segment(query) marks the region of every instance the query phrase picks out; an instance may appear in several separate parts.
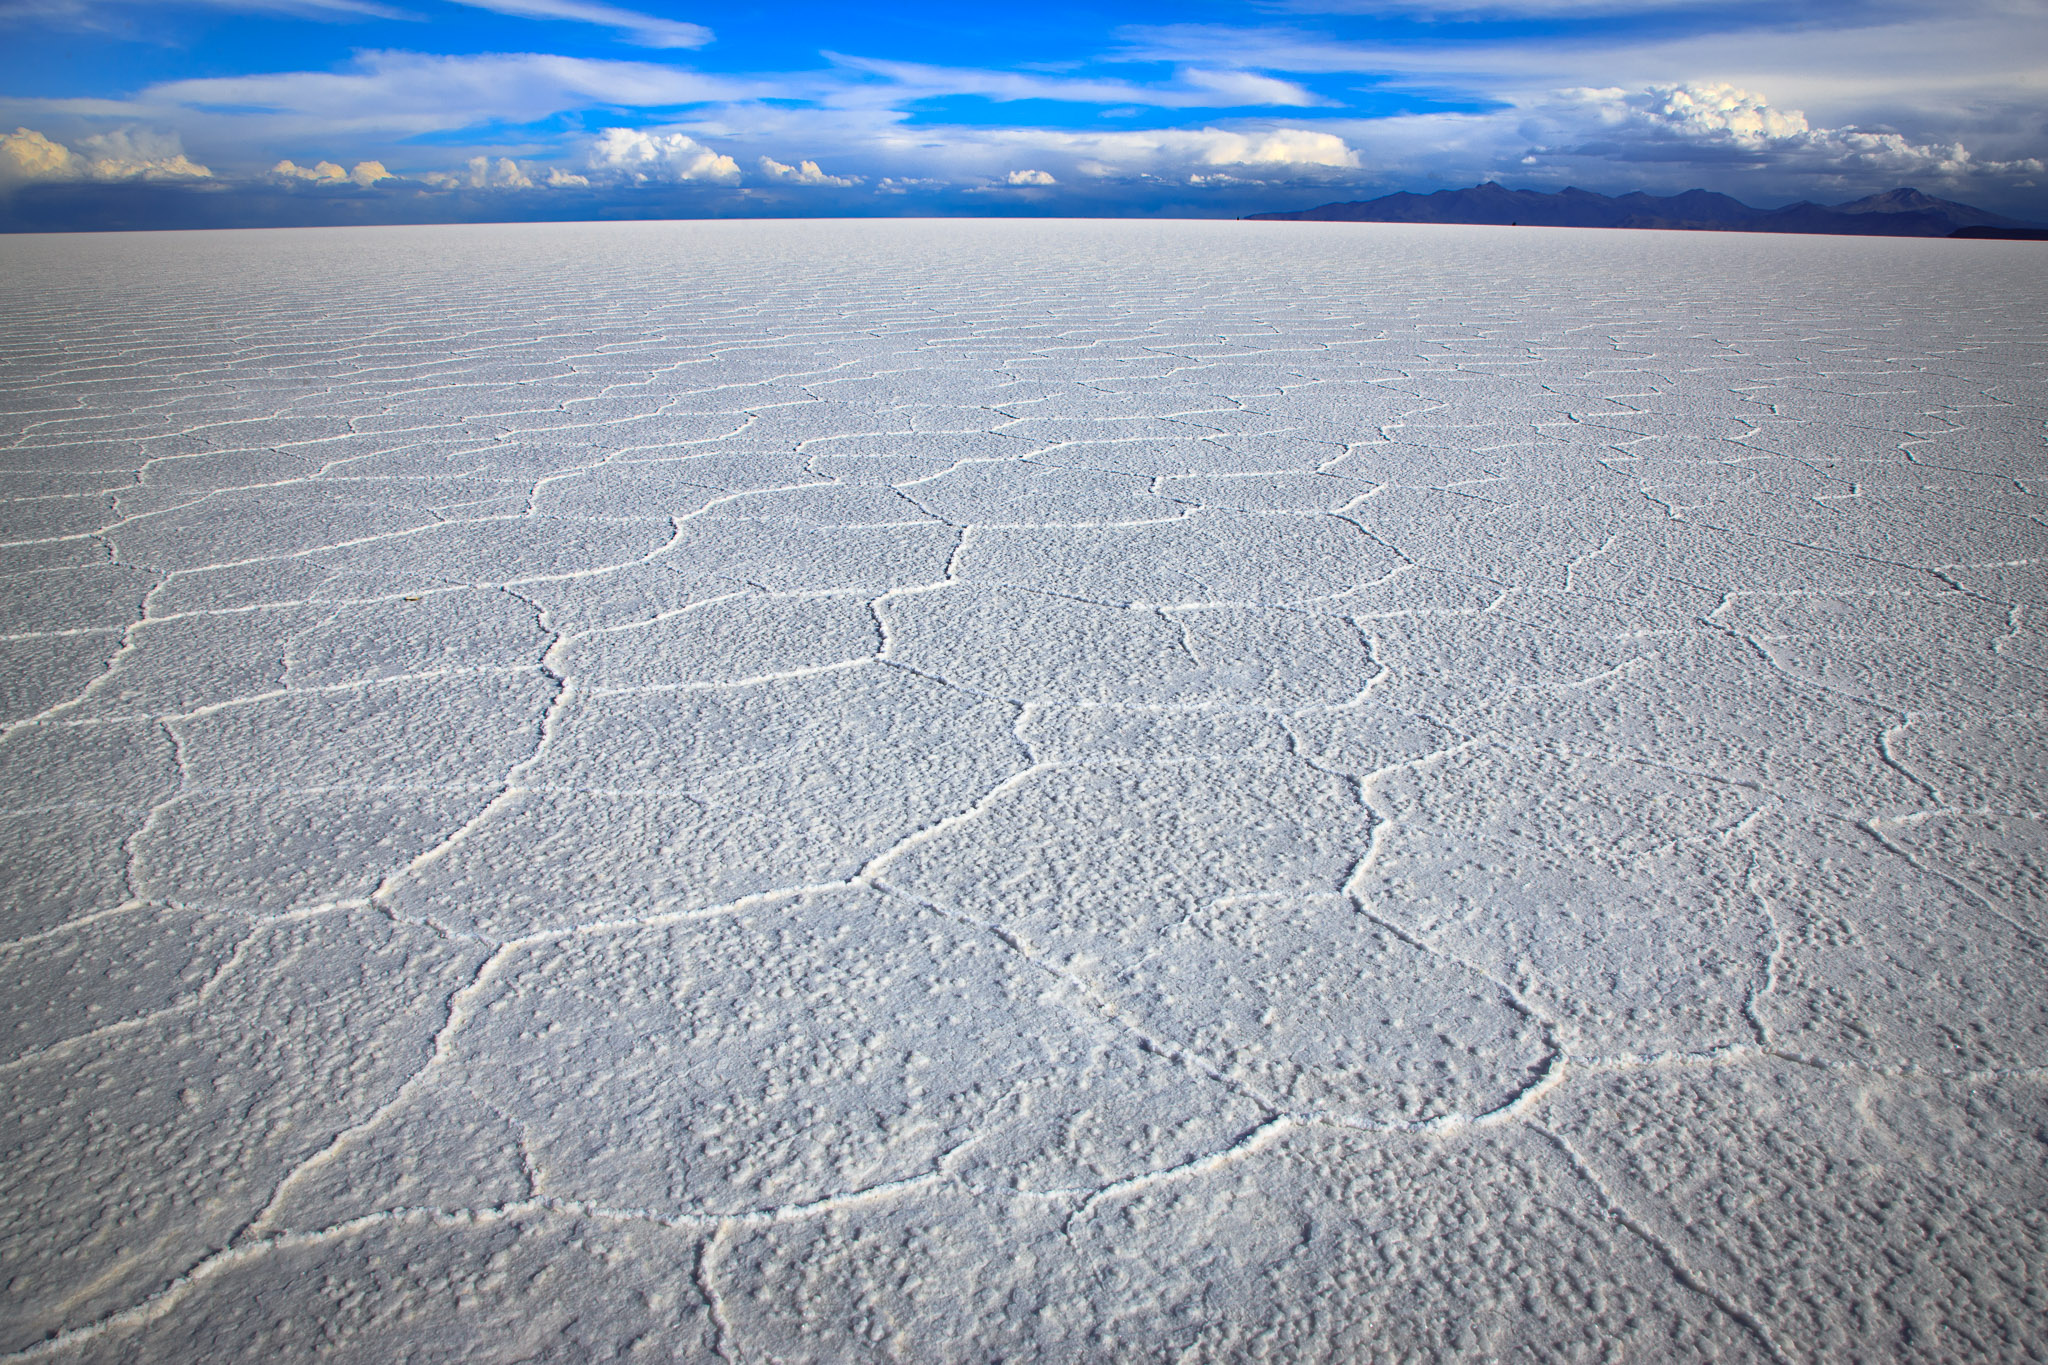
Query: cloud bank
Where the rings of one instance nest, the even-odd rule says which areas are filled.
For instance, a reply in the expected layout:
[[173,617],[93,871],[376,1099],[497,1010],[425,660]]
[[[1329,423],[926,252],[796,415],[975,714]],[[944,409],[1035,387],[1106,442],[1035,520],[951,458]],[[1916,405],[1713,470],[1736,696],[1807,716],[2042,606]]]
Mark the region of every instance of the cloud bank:
[[[61,11],[89,24],[203,8],[266,14],[265,24],[353,35],[342,52],[308,42],[239,67],[233,57],[148,63],[133,89],[99,89],[71,98],[0,98],[0,186],[10,199],[45,202],[119,183],[248,193],[301,206],[347,202],[353,214],[426,196],[478,215],[693,212],[1239,212],[1496,179],[1537,188],[1716,188],[1754,202],[1846,198],[1908,183],[2019,216],[2048,217],[2048,135],[2038,93],[2048,87],[2048,33],[2022,0],[1956,0],[1938,11],[1903,0],[1782,0],[1765,7],[1692,0],[1270,0],[1232,12],[1235,22],[1122,26],[1066,16],[1035,27],[931,12],[916,24],[915,52],[893,52],[907,25],[843,12],[721,9],[719,35],[682,10],[664,14],[609,0],[458,0],[404,21],[392,0],[25,0],[0,19],[24,27]],[[533,45],[524,51],[422,50],[453,31]],[[1063,51],[1031,46],[1044,33],[1080,33],[1102,24]],[[990,62],[991,32],[1019,39]]]
[[13,133],[0,137],[0,185],[33,181],[205,180],[213,177],[210,169],[187,158],[175,135],[154,134],[127,128],[82,138],[76,150],[54,141],[38,131],[19,126]]
[[1579,134],[1570,144],[1535,148],[1531,153],[1558,152],[1633,162],[1656,161],[1772,167],[1830,176],[1865,173],[1881,177],[1929,177],[1953,179],[1976,173],[2016,175],[2042,171],[2040,160],[1978,161],[1962,143],[1921,144],[1893,131],[1816,127],[1801,110],[1772,108],[1762,95],[1724,83],[1655,85],[1635,92],[1616,88],[1568,90],[1548,112],[1563,132]]

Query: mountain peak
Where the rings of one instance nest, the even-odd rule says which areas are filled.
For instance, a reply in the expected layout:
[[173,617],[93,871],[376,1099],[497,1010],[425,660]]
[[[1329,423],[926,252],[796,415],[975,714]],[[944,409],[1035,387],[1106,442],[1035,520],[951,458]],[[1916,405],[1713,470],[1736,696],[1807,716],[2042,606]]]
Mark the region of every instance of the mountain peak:
[[1901,187],[1832,206],[1835,211],[1849,213],[1876,212],[1908,212],[1948,206],[1949,202],[1932,197],[1912,187]]
[[2016,222],[1974,207],[1932,196],[1912,187],[1899,188],[1832,206],[1832,211],[1845,214],[1934,214],[1951,221],[1954,226],[2020,226]]

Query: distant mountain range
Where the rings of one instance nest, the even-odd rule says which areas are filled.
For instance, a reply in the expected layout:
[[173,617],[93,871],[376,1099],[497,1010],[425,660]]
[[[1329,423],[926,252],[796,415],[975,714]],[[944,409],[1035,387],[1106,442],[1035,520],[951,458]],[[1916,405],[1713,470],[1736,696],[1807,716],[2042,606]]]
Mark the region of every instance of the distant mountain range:
[[1402,192],[1363,202],[1332,203],[1305,210],[1249,215],[1254,220],[1476,224],[1903,236],[2030,236],[2041,229],[1973,207],[1903,187],[1834,206],[1803,202],[1771,210],[1754,208],[1729,196],[1698,189],[1663,197],[1637,192],[1612,197],[1571,187],[1555,193],[1508,189],[1488,181],[1470,189],[1446,190],[1424,195]]

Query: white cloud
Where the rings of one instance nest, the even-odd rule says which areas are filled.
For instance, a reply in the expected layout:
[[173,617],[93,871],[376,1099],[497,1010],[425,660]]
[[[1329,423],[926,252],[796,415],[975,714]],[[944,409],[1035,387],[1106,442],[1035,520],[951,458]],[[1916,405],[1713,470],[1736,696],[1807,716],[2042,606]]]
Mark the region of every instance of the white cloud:
[[464,169],[451,173],[435,173],[422,177],[427,183],[446,189],[524,190],[582,188],[591,185],[589,177],[506,157],[479,156],[470,157]]
[[1215,106],[1248,106],[1302,107],[1325,106],[1331,102],[1315,95],[1298,84],[1271,76],[1241,70],[1225,69],[1184,68],[1180,73],[1180,81],[1196,90],[1208,92],[1217,98],[1194,101]]
[[1758,151],[1768,146],[1794,144],[1811,136],[1812,131],[1802,111],[1770,109],[1762,96],[1724,84],[1655,86],[1633,93],[1618,88],[1568,91],[1565,97],[1594,112],[1604,125],[1630,127],[1653,134],[1665,134],[1683,140],[1731,144]]
[[0,184],[10,184],[28,180],[67,179],[75,176],[73,155],[68,148],[52,141],[40,132],[19,126],[14,133],[0,136]]
[[1949,181],[1973,174],[2010,174],[2039,170],[2039,161],[1980,162],[1959,142],[1917,143],[1894,131],[1814,126],[1802,110],[1774,108],[1759,94],[1724,83],[1658,84],[1636,91],[1614,88],[1566,90],[1542,117],[1571,143],[1537,147],[1537,151],[1599,156],[1625,161],[1724,162],[1761,167],[1779,166],[1817,174],[1887,178],[1932,177]]
[[469,159],[465,169],[450,173],[430,173],[419,178],[431,185],[445,189],[470,188],[474,189],[523,190],[536,188],[536,182],[528,169],[510,157],[490,157],[479,155]]
[[1727,0],[1285,0],[1276,7],[1299,13],[1326,14],[1401,14],[1426,18],[1521,17],[1566,17],[1726,7]]
[[394,178],[392,174],[380,161],[360,161],[350,171],[331,161],[322,160],[309,167],[300,166],[287,158],[276,163],[270,170],[270,175],[279,179],[304,181],[325,185],[353,184],[359,187],[366,187],[381,180]]
[[[455,4],[520,18],[584,23],[616,31],[628,41],[650,48],[698,48],[713,40],[713,32],[702,25],[649,14],[593,0],[449,0]],[[371,0],[176,0],[180,4],[197,8],[331,20],[365,19],[415,19],[421,16]],[[163,0],[10,0],[0,17],[37,20],[91,28],[106,27],[105,11],[160,6]]]
[[212,178],[210,169],[187,158],[176,137],[133,129],[122,129],[81,139],[76,149],[66,147],[27,127],[0,138],[0,184],[33,180],[184,180]]
[[[1310,30],[1287,27],[1246,27],[1189,23],[1151,26],[1128,26],[1118,31],[1122,43],[1111,55],[1111,60],[1185,63],[1209,67],[1309,73],[1381,74],[1414,70],[1442,70],[1453,65],[1463,69],[1465,47],[1450,56],[1439,46],[1426,44],[1404,45],[1343,42]],[[1525,47],[1525,62],[1541,55]]]
[[796,145],[818,152],[820,162],[850,175],[857,167],[880,192],[930,188],[929,181],[958,186],[1007,186],[1011,171],[1028,169],[1052,176],[1065,189],[1079,180],[1156,176],[1183,182],[1189,173],[1225,171],[1261,181],[1354,179],[1362,163],[1358,152],[1333,125],[1253,124],[1188,128],[1089,130],[912,122],[902,114],[884,110],[809,110],[750,104],[716,107],[672,127],[723,148],[762,153],[779,160],[778,148]]
[[270,175],[287,180],[301,180],[327,184],[338,184],[347,182],[348,174],[344,168],[333,162],[321,161],[310,167],[303,167],[288,159],[281,159],[271,168]]
[[1340,135],[1313,129],[1285,126],[1244,129],[1217,128],[1090,131],[1028,127],[921,125],[871,135],[871,145],[927,176],[941,175],[952,181],[1001,188],[1071,184],[1073,179],[1109,179],[1152,176],[1183,180],[1191,173],[1227,170],[1262,181],[1303,178],[1320,179],[1359,168],[1359,157]]
[[133,179],[164,180],[211,178],[211,170],[186,158],[177,136],[132,128],[125,128],[83,138],[78,143],[78,153],[86,159],[86,173],[94,179],[107,180]]
[[730,156],[719,154],[684,133],[611,128],[602,131],[588,148],[587,165],[594,175],[622,178],[633,183],[670,183],[693,182],[734,183],[740,179],[740,168]]
[[1914,183],[1948,196],[1976,202],[2042,173],[2040,159],[2024,152],[2003,158],[1978,154],[1959,141],[1914,138],[1889,129],[1831,127],[1733,84],[1702,82],[1552,91],[1532,96],[1515,107],[1478,113],[1437,113],[1326,122],[1322,126],[1342,133],[1379,185],[1465,184],[1496,177],[1515,185],[1555,188],[1571,183],[1609,190],[1640,188],[1665,192],[1705,185],[1761,205],[1806,197],[1831,201]]
[[1312,169],[1356,169],[1360,163],[1357,153],[1338,134],[1296,127],[1277,127],[1262,130],[1234,131],[1214,128],[1098,133],[1038,133],[1038,140],[1066,147],[1100,167],[1125,170],[1150,170],[1165,166],[1177,169],[1189,166],[1264,168],[1287,170]]
[[793,184],[814,186],[849,187],[860,183],[861,177],[843,177],[824,173],[816,161],[803,160],[794,166],[773,159],[765,155],[758,158],[757,165],[759,172],[768,179]]
[[[185,121],[244,129],[254,123],[265,137],[311,138],[346,133],[380,133],[401,136],[458,129],[490,122],[531,123],[567,111],[598,107],[664,108],[716,100],[750,99],[778,89],[759,82],[714,77],[655,63],[600,60],[528,53],[444,56],[388,51],[360,52],[348,70],[332,72],[290,72],[174,81],[149,87],[133,103],[138,109],[178,111]],[[257,112],[222,115],[223,107]]]
[[[1803,7],[1837,0],[1785,0],[1766,17],[1716,10],[1680,36],[1645,37],[1642,25],[1555,25],[1547,37],[1506,39],[1484,23],[1437,27],[1444,40],[1338,42],[1300,18],[1287,25],[1124,28],[1107,60],[1153,62],[1170,77],[1123,81],[1102,63],[1065,70],[1002,71],[832,56],[832,69],[753,76],[705,74],[664,63],[513,53],[453,56],[373,50],[340,68],[166,82],[127,100],[0,100],[0,116],[63,135],[116,122],[179,129],[191,145],[265,166],[310,147],[397,160],[409,139],[433,132],[451,160],[484,153],[484,172],[458,168],[441,179],[473,189],[741,182],[794,187],[870,187],[884,195],[946,186],[1016,192],[1012,174],[1029,168],[1068,191],[1100,196],[1117,180],[1201,187],[1294,183],[1374,189],[1501,176],[1536,185],[1677,188],[1703,183],[1753,198],[1844,195],[1920,180],[1960,199],[2017,184],[2040,161],[2039,93],[2048,87],[2048,28],[2008,22],[2012,0],[1956,0],[1937,17],[1907,0],[1846,0],[1839,29],[1793,23]],[[1057,100],[1099,107],[1091,127],[936,123],[912,113],[926,101],[967,95],[994,101]],[[1460,99],[1466,112],[1366,117],[1321,107],[1313,119],[1284,110],[1331,103],[1290,77],[1351,75],[1350,84]],[[0,175],[175,174],[170,156],[91,151],[74,145],[6,150]],[[498,12],[623,27],[641,11],[588,0],[462,0]],[[1499,9],[1600,9],[1605,0],[1358,0],[1358,6],[1449,17]],[[1118,112],[1228,107],[1270,114],[1133,130]],[[552,125],[602,128],[598,135],[527,133],[500,146],[464,130]],[[334,186],[343,161],[308,161],[284,178]],[[183,3],[319,5],[327,0],[179,0]]]
[[1927,115],[1929,128],[1955,125],[1992,110],[2037,112],[2048,81],[2048,26],[2040,23],[2036,0],[2018,6],[1986,0],[1952,0],[1942,5],[1835,4],[1815,23],[1792,23],[1803,8],[1798,0],[1766,8],[1699,7],[1704,30],[1666,37],[1647,37],[1639,26],[1572,27],[1540,36],[1499,37],[1492,29],[1461,30],[1456,41],[1345,41],[1305,27],[1186,24],[1123,27],[1113,59],[1243,68],[1286,73],[1359,74],[1381,86],[1524,103],[1560,87],[1668,84],[1714,80],[1764,90],[1837,124]]
[[458,4],[523,18],[580,22],[617,30],[639,45],[656,48],[698,48],[712,41],[712,31],[701,25],[667,19],[588,0],[452,0]]
[[1293,82],[1227,68],[1188,67],[1178,71],[1173,83],[1143,84],[1107,78],[1078,78],[989,69],[948,67],[864,58],[828,52],[826,56],[841,68],[882,77],[883,85],[849,87],[832,95],[834,102],[861,104],[879,100],[897,102],[967,95],[996,101],[1043,100],[1106,105],[1128,105],[1165,108],[1276,107],[1315,107],[1329,102]]
[[1246,134],[1228,133],[1217,136],[1208,130],[1196,135],[1204,144],[1202,158],[1207,165],[1223,165],[1350,168],[1359,167],[1358,155],[1338,136],[1325,132],[1294,128],[1277,128],[1262,133]]
[[[402,10],[367,0],[182,0],[186,4],[196,8],[334,21],[370,18],[399,19],[416,18]],[[114,16],[106,12],[157,6],[158,0],[10,0],[0,12],[0,20],[32,21],[105,32]]]
[[507,157],[491,158],[480,156],[470,158],[470,183],[477,187],[516,189],[534,188],[534,182],[526,170],[516,161]]

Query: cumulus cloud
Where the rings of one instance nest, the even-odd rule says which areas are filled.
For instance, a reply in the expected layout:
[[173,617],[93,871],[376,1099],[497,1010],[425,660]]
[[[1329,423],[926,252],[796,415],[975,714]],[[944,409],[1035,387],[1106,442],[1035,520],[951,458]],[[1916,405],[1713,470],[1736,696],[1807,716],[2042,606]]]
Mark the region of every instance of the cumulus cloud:
[[1337,134],[1305,128],[1278,127],[1263,130],[1237,131],[1213,128],[1173,129],[1104,133],[1072,133],[1032,129],[1032,140],[1043,146],[1065,150],[1084,159],[1076,167],[1087,175],[1105,176],[1131,172],[1183,172],[1194,167],[1248,168],[1268,172],[1328,171],[1359,168],[1359,154]]
[[443,189],[530,189],[535,187],[535,182],[525,169],[513,158],[478,156],[469,159],[464,170],[429,173],[420,177],[426,184]]
[[1335,131],[1290,125],[1100,130],[869,121],[776,111],[773,120],[749,123],[747,110],[728,110],[689,128],[700,135],[740,141],[827,144],[836,158],[864,158],[873,169],[869,181],[882,194],[932,189],[941,185],[996,191],[1057,188],[1099,195],[1102,185],[1086,190],[1085,183],[1155,178],[1185,183],[1189,174],[1226,172],[1263,183],[1305,180],[1321,182],[1351,178],[1363,162],[1357,150]]
[[493,158],[478,156],[470,159],[468,181],[470,186],[478,188],[527,189],[535,188],[535,182],[526,169],[515,160],[507,157]]
[[[1537,40],[1483,23],[1446,25],[1391,41],[1365,26],[1346,39],[1300,26],[1185,23],[1121,28],[1113,57],[1122,60],[1366,76],[1374,88],[1437,96],[1452,90],[1469,103],[1532,110],[1560,88],[1587,86],[1642,88],[1653,82],[1726,81],[1814,113],[1816,122],[1841,128],[1879,119],[1920,144],[1998,136],[2037,155],[2043,45],[2038,0],[1954,0],[1938,5],[1892,0],[1781,0],[1768,6],[1684,2],[1699,17],[1675,29],[1637,23],[1572,26]],[[1515,0],[1515,8],[1559,7],[1574,0]],[[1675,8],[1661,0],[1615,9]],[[1448,11],[1436,0],[1401,1]]]
[[310,167],[303,167],[288,159],[281,159],[271,169],[270,175],[283,179],[337,184],[347,182],[348,172],[338,164],[323,160]]
[[1956,179],[1971,174],[2039,171],[2039,161],[1981,162],[1960,143],[1917,143],[1894,131],[1814,126],[1801,110],[1773,108],[1762,95],[1725,83],[1656,84],[1634,91],[1618,88],[1568,90],[1546,114],[1565,137],[1577,136],[1577,142],[1538,146],[1537,153],[1558,152],[1628,161],[1723,162],[1762,167],[1777,166],[1830,175]]
[[622,179],[635,183],[736,183],[742,174],[732,157],[720,154],[683,133],[611,128],[600,133],[588,149],[587,166],[593,175]]
[[1210,165],[1221,165],[1355,168],[1360,164],[1357,155],[1341,138],[1331,133],[1293,128],[1280,128],[1261,133],[1221,133],[1206,129],[1193,134],[1202,161]]
[[[1034,127],[1000,127],[921,124],[899,135],[876,137],[876,145],[894,159],[915,159],[915,171],[979,193],[1058,187],[1097,196],[1111,182],[1169,181],[1184,184],[1226,184],[1225,173],[1244,183],[1327,182],[1352,178],[1361,165],[1361,155],[1342,136],[1318,129],[1282,126],[1250,129],[1196,128],[1096,131]],[[885,177],[875,183],[879,190],[928,187],[906,177]],[[1189,180],[1194,174],[1213,177],[1205,181]]]
[[74,159],[69,149],[49,139],[38,131],[19,126],[14,133],[0,137],[0,184],[32,180],[72,178]]
[[176,137],[131,129],[118,130],[81,139],[75,150],[56,142],[35,130],[19,126],[15,132],[0,138],[0,184],[36,180],[188,180],[212,178],[210,169],[187,158]]
[[270,176],[289,181],[303,181],[324,185],[352,184],[361,187],[367,187],[381,180],[394,178],[392,174],[380,161],[360,161],[350,170],[345,170],[338,163],[322,160],[309,167],[300,166],[288,159],[278,161],[271,169]]
[[463,169],[446,173],[430,173],[419,178],[426,183],[439,189],[470,189],[512,191],[581,188],[589,186],[591,181],[585,176],[504,157],[480,156],[470,158]]
[[826,174],[815,161],[802,160],[795,167],[763,155],[757,159],[758,171],[767,179],[787,183],[812,186],[849,187],[860,183],[861,177],[844,177]]
[[80,140],[78,152],[86,161],[86,173],[94,179],[107,180],[134,179],[163,180],[211,178],[212,172],[206,167],[187,159],[177,136],[129,128],[87,137]]
[[1812,137],[1812,131],[1802,111],[1770,109],[1762,96],[1724,84],[1661,85],[1634,92],[1618,89],[1568,91],[1566,97],[1578,101],[1608,125],[1622,126],[1686,141],[1720,143],[1751,149],[1795,144]]

